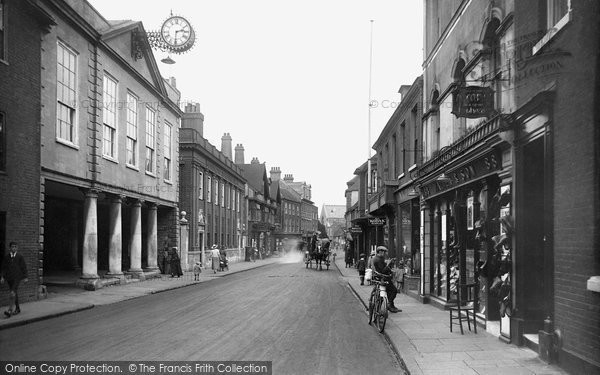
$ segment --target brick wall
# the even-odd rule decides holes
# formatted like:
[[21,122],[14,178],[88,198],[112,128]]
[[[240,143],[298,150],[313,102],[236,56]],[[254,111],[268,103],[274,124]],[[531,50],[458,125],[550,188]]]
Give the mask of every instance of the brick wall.
[[[562,334],[561,350],[559,364],[577,373],[589,373],[580,367],[584,363],[598,362],[600,350],[600,294],[586,290],[586,282],[591,275],[600,275],[600,258],[598,254],[598,234],[600,230],[598,219],[599,190],[598,183],[599,160],[597,156],[600,145],[598,141],[598,59],[600,3],[593,1],[573,0],[571,18],[567,25],[544,46],[545,51],[562,51],[568,53],[559,58],[558,71],[548,71],[538,76],[528,76],[528,81],[522,83],[518,91],[520,95],[517,99],[521,104],[537,93],[554,85],[555,97],[552,126],[554,187],[553,193],[554,245],[554,325]],[[544,27],[543,9],[538,8],[541,3],[535,0],[516,2],[515,22],[519,39],[525,43],[528,37],[537,38],[536,34]]]
[[598,255],[598,198],[600,194],[597,177],[599,161],[595,156],[599,145],[597,135],[598,119],[594,109],[600,105],[597,95],[590,95],[598,88],[594,86],[598,79],[598,20],[600,8],[596,2],[573,1],[573,24],[558,38],[556,47],[568,51],[572,54],[558,83],[554,118],[555,130],[554,147],[555,197],[554,201],[555,289],[555,326],[560,329],[564,337],[563,349],[589,360],[597,361],[600,350],[600,294],[586,290],[586,282],[591,275],[600,275],[600,259]]
[[[6,212],[6,247],[0,250],[5,255],[8,251],[8,242],[13,241],[19,242],[19,250],[25,257],[28,269],[29,282],[20,287],[20,302],[37,298],[39,282],[38,278],[40,189],[40,134],[39,130],[40,114],[40,41],[41,29],[34,19],[29,5],[20,1],[8,1],[7,43],[6,64],[0,62],[0,81],[5,90],[0,90],[0,111],[5,113],[6,137],[6,173],[0,173],[0,211]],[[5,305],[9,301],[5,283],[0,289],[0,305]]]

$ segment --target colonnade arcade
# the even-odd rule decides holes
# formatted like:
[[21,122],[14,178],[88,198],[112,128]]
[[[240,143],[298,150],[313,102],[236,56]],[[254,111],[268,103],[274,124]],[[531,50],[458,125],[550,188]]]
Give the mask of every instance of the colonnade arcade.
[[104,192],[98,189],[86,189],[47,181],[45,194],[44,245],[44,276],[74,270],[79,276],[77,283],[85,288],[96,289],[104,284],[121,283],[128,277],[143,279],[160,275],[157,261],[159,238],[159,226],[162,226],[161,239],[161,246],[175,246],[168,241],[169,219],[175,207],[161,206],[156,202],[119,194]]

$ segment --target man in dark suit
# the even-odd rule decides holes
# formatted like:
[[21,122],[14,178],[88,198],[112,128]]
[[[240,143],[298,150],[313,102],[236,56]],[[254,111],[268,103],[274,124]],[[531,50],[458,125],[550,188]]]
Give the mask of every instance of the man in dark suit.
[[16,251],[18,247],[16,242],[10,242],[10,252],[5,257],[2,264],[2,268],[0,274],[0,283],[4,283],[5,279],[8,283],[10,292],[9,301],[9,309],[3,313],[7,318],[20,313],[20,309],[18,297],[18,287],[21,281],[26,282],[28,281],[27,274],[27,269],[24,257]]

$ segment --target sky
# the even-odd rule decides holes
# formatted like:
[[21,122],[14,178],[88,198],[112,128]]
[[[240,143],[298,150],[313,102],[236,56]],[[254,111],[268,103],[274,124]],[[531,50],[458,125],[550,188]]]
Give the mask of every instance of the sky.
[[170,54],[176,63],[170,66],[159,61],[168,54],[157,50],[153,51],[163,77],[175,77],[184,102],[198,102],[205,117],[203,136],[220,150],[223,133],[230,133],[233,145],[244,144],[246,164],[255,157],[266,163],[267,171],[278,166],[283,174],[292,174],[295,181],[305,181],[312,186],[312,199],[320,211],[322,205],[345,205],[345,191],[357,168],[376,152],[370,149],[400,101],[399,86],[412,83],[422,73],[423,49],[423,0],[252,0],[193,1],[189,0],[88,0],[108,20],[142,20],[146,31],[157,31],[171,13],[185,17],[192,25],[196,33],[196,43],[190,51],[182,55]]

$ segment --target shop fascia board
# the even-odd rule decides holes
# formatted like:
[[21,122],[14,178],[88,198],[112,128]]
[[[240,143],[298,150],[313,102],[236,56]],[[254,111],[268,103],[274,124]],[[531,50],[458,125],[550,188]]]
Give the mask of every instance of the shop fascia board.
[[419,186],[423,186],[433,182],[443,173],[447,174],[453,172],[457,169],[476,160],[494,148],[498,148],[504,142],[497,134],[495,136],[469,149],[463,154],[453,159],[446,164],[443,165],[426,176],[420,178],[415,181]]

